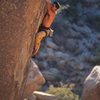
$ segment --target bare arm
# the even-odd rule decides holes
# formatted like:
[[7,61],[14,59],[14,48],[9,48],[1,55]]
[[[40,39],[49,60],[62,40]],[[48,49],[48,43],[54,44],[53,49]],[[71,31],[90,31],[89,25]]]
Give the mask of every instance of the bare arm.
[[49,12],[51,8],[51,4],[50,0],[46,0],[47,8],[47,9]]

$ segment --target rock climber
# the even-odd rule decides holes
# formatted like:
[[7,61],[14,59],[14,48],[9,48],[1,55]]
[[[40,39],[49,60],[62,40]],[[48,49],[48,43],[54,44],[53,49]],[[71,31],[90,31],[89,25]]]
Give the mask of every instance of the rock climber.
[[53,31],[54,30],[50,29],[51,25],[52,24],[57,13],[57,11],[60,7],[60,6],[59,2],[55,2],[52,4],[51,5],[50,0],[46,0],[47,7],[47,11],[46,14],[43,19],[42,23],[38,32],[35,37],[34,46],[32,54],[33,57],[37,54],[40,47],[41,42],[44,38],[48,36],[52,36],[53,32]]

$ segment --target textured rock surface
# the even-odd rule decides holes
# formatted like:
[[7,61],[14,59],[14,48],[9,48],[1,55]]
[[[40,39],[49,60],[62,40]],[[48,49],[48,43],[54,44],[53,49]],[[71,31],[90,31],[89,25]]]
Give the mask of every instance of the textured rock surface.
[[27,68],[26,66],[30,56],[31,56],[32,48],[33,46],[34,36],[37,31],[43,17],[44,13],[45,4],[44,0],[0,0],[0,100],[20,100],[23,94],[23,90],[24,86],[23,84],[26,76],[27,76]]
[[95,66],[90,74],[89,74],[84,83],[84,87],[83,96],[83,100],[100,100],[100,66]]
[[28,68],[28,74],[27,78],[25,82],[24,96],[25,97],[29,97],[33,92],[34,91],[38,90],[41,86],[42,85],[45,83],[45,80],[38,68],[38,66],[31,60],[30,59],[28,66],[29,70]]

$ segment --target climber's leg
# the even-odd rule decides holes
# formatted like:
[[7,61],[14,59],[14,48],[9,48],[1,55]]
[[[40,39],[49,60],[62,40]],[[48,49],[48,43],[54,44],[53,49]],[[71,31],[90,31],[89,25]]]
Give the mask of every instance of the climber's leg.
[[41,44],[41,42],[46,35],[46,32],[44,31],[40,31],[42,32],[37,33],[35,38],[33,51],[32,54],[33,57],[37,54]]
[[35,39],[34,46],[32,54],[32,57],[35,57],[36,53],[37,54],[41,44],[41,42],[44,38],[48,36],[51,37],[52,37],[53,33],[53,30],[51,29],[43,29],[42,27],[41,31],[36,34]]

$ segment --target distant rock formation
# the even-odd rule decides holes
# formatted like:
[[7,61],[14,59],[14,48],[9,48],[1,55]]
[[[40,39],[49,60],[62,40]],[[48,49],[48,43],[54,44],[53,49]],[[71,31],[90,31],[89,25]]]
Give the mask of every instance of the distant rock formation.
[[84,87],[83,96],[83,100],[100,100],[100,66],[95,66],[90,74],[89,74],[84,83]]
[[27,65],[30,59],[31,54],[34,41],[34,38],[35,34],[37,31],[45,13],[45,6],[46,4],[44,0],[0,0],[0,100],[23,100],[23,91],[25,87],[25,83],[24,81],[26,80],[28,73],[28,65]]

